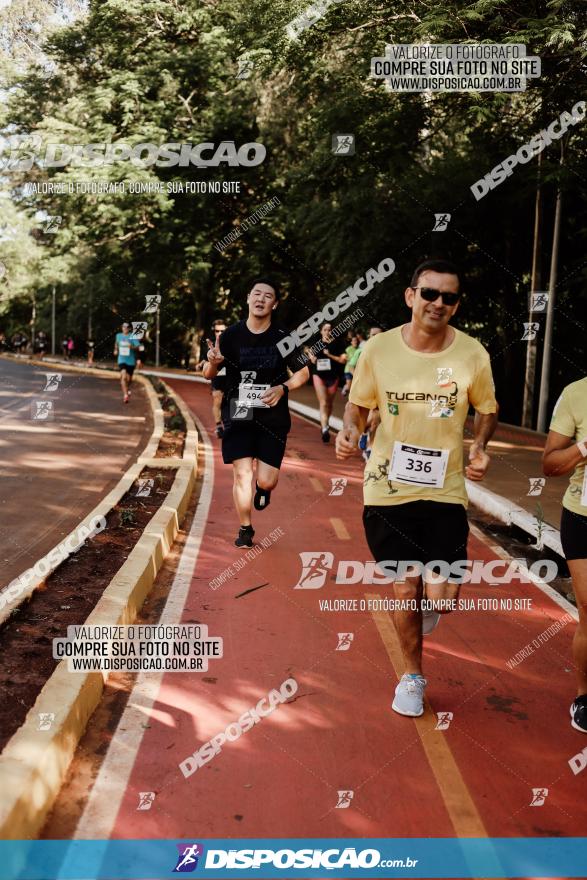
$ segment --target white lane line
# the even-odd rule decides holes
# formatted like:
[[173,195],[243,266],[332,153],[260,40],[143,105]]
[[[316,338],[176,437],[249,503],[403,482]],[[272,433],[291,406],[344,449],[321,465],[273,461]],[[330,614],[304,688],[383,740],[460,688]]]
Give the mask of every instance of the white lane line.
[[[144,726],[145,718],[157,698],[164,673],[140,673],[129,698],[76,829],[73,839],[108,839],[114,826],[128,783],[145,730]],[[161,625],[179,623],[188,595],[190,586],[197,562],[211,502],[214,479],[214,462],[209,436],[198,418],[192,413],[204,445],[205,455],[203,480],[197,508],[160,621]]]
[[187,381],[208,384],[210,382],[203,377],[204,376],[184,374],[186,375],[155,369],[144,369],[140,371],[146,375],[152,375],[157,377],[166,378],[177,379],[181,381]]

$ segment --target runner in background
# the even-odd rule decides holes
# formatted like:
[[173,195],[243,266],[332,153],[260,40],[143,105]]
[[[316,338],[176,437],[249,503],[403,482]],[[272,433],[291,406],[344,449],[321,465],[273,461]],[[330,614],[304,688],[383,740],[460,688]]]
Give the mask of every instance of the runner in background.
[[[224,434],[224,429],[222,419],[222,404],[223,398],[226,388],[226,366],[221,366],[216,375],[211,381],[212,409],[216,435],[221,440]],[[221,335],[226,329],[226,323],[222,320],[218,319],[213,323],[212,328],[213,339],[215,340],[215,346],[218,346],[219,339]]]
[[[284,359],[276,345],[287,336],[286,332],[272,323],[272,316],[279,303],[279,291],[275,282],[266,276],[254,280],[247,297],[248,318],[225,329],[216,344],[209,340],[208,362],[203,369],[206,379],[214,379],[223,364],[226,369],[226,389],[222,403],[223,432],[222,449],[224,463],[233,465],[233,497],[240,524],[239,532],[234,544],[239,547],[252,547],[254,532],[251,521],[252,506],[261,511],[269,505],[271,493],[277,484],[291,422],[288,404],[288,393],[308,381],[308,367],[298,369],[299,361],[294,353]],[[252,485],[256,461],[256,483],[254,497]],[[288,366],[294,373],[288,379]]]
[[[376,431],[381,421],[378,408],[370,411],[366,421],[365,430],[359,439],[359,447],[366,462],[370,457]],[[382,327],[374,326],[369,329],[369,339],[383,332]],[[352,361],[353,373],[363,348],[359,348]]]
[[[430,260],[418,266],[404,295],[411,312],[410,323],[373,336],[365,346],[354,374],[341,432],[336,436],[337,457],[344,459],[355,453],[370,410],[379,409],[381,419],[370,458],[365,466],[363,519],[366,537],[375,561],[420,562],[424,575],[416,571],[394,582],[395,600],[416,600],[416,609],[394,610],[393,619],[407,668],[396,688],[392,708],[401,715],[416,716],[422,715],[425,684],[422,668],[422,637],[438,625],[439,612],[448,613],[459,592],[458,578],[442,577],[425,567],[435,559],[449,565],[467,559],[468,525],[466,511],[468,500],[463,476],[481,481],[490,462],[485,448],[497,425],[497,409],[489,355],[480,343],[448,324],[460,305],[461,283],[458,269],[448,261]],[[474,436],[467,467],[463,473],[463,432],[470,405],[476,409]],[[422,609],[422,598],[436,602],[435,609]]]
[[351,362],[355,354],[359,352],[359,337],[355,334],[349,334],[349,344],[345,350],[346,359],[344,376],[345,380],[345,385],[342,391],[342,396],[347,396],[350,389],[355,365],[351,366]]
[[579,616],[579,620],[573,641],[573,657],[577,675],[577,695],[570,709],[572,727],[587,734],[587,466],[587,377],[566,386],[555,406],[543,458],[543,471],[546,476],[560,476],[571,475],[568,487],[563,498],[560,532],[563,549],[571,575]]
[[344,350],[344,339],[334,340],[332,334],[332,324],[327,322],[320,327],[320,343],[324,347],[315,355],[310,348],[306,350],[310,362],[309,368],[319,405],[322,441],[328,443],[330,439],[329,422],[333,407],[334,398],[341,381],[346,357]]
[[135,353],[138,349],[138,342],[131,334],[131,325],[126,322],[122,324],[122,332],[116,334],[115,341],[114,352],[120,372],[120,381],[123,394],[123,403],[128,404],[130,396],[130,389],[136,364],[136,358]]
[[39,354],[39,358],[42,360],[43,359],[47,349],[47,339],[46,335],[44,331],[40,331],[37,336],[37,350]]
[[95,341],[91,338],[87,340],[87,360],[88,366],[93,366],[94,360]]

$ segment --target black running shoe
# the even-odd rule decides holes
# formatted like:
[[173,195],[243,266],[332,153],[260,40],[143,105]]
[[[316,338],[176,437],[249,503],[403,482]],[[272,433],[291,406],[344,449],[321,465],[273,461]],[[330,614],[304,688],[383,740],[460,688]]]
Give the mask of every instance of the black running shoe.
[[265,509],[269,505],[270,501],[271,494],[271,490],[265,490],[260,488],[256,482],[256,490],[254,498],[254,505],[255,509],[260,511]]
[[253,544],[254,529],[250,526],[242,526],[239,528],[239,532],[238,536],[235,540],[235,546],[240,547],[247,547],[251,548]]
[[587,733],[587,694],[583,694],[583,695],[576,697],[570,709],[571,721],[572,727],[581,732]]
[[222,421],[216,424],[215,432],[217,437],[217,438],[222,439],[224,435],[224,430]]
[[329,443],[330,439],[330,433],[328,428],[324,428],[321,432],[322,440],[325,443]]

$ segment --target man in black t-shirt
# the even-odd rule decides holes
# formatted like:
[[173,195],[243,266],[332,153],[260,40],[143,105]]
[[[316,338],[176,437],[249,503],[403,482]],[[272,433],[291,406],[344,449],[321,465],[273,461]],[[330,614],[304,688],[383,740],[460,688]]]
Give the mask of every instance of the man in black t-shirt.
[[[248,318],[226,329],[216,344],[208,340],[208,363],[203,367],[206,379],[214,379],[222,366],[226,369],[225,390],[222,403],[223,438],[222,451],[224,463],[232,463],[234,477],[233,496],[240,523],[239,535],[235,541],[236,546],[251,547],[254,533],[251,523],[251,508],[262,510],[269,505],[271,492],[277,484],[291,421],[288,405],[288,392],[306,383],[310,375],[307,367],[300,368],[295,354],[284,358],[276,344],[286,337],[288,333],[272,324],[271,317],[279,302],[279,289],[270,278],[257,278],[253,282],[247,298]],[[256,489],[253,500],[253,461],[257,460]],[[288,379],[288,366],[293,374]]]

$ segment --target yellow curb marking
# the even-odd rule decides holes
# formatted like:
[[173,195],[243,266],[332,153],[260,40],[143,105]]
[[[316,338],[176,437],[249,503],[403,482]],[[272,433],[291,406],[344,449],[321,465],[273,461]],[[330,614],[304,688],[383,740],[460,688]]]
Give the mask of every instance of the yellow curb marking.
[[330,522],[334,530],[336,535],[339,540],[350,540],[351,537],[343,522],[340,518],[336,518],[332,517],[334,518],[330,518]]
[[[441,732],[435,730],[437,719],[429,703],[425,697],[425,711],[422,716],[413,719],[429,764],[434,775],[456,833],[457,837],[489,837],[487,832],[447,741]],[[404,662],[398,638],[390,616],[384,611],[372,611],[372,616],[396,674],[400,679],[404,666]],[[367,599],[379,599],[378,594],[367,595]]]

